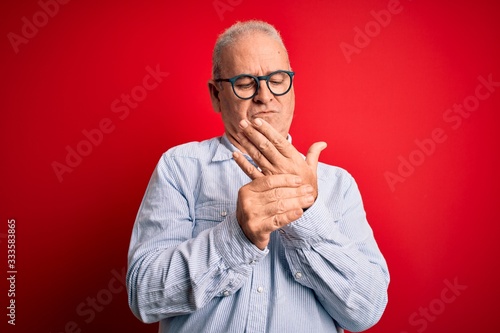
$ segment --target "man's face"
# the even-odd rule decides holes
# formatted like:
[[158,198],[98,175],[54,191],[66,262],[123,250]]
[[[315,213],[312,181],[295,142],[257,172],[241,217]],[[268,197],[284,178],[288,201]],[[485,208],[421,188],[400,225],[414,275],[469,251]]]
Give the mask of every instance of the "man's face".
[[[229,82],[214,83],[213,81],[209,82],[213,106],[215,110],[220,112],[224,123],[226,133],[230,140],[240,149],[236,135],[240,131],[238,123],[244,118],[252,122],[256,118],[262,118],[268,122],[282,135],[286,137],[290,128],[293,116],[295,101],[293,86],[287,94],[280,96],[273,95],[269,90],[264,79],[262,80],[257,95],[248,100],[242,100],[235,95]],[[278,41],[262,33],[257,32],[242,37],[235,43],[225,49],[222,55],[222,78],[230,78],[240,74],[250,74],[256,76],[262,76],[267,75],[277,70],[291,70],[286,50]]]

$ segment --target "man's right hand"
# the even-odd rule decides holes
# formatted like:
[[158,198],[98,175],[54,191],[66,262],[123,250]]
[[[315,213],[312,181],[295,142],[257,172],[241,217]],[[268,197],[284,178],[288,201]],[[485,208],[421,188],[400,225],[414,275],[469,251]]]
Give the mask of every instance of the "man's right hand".
[[257,178],[239,189],[236,214],[240,226],[248,239],[261,250],[265,249],[269,242],[271,233],[276,230],[296,220],[302,216],[303,212],[303,208],[309,207],[314,201],[314,190],[312,186],[302,184],[302,179],[296,175],[286,174],[279,174],[275,175],[263,176]]

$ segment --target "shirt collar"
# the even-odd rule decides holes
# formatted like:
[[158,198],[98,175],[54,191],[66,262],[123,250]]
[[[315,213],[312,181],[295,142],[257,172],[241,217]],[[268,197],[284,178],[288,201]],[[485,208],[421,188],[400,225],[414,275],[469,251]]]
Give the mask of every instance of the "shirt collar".
[[230,142],[225,133],[222,137],[220,137],[218,146],[212,159],[212,162],[223,161],[228,160],[233,158],[232,155],[233,151],[234,152],[239,150]]
[[[233,152],[239,151],[228,139],[226,134],[224,133],[222,137],[220,137],[218,146],[212,159],[212,162],[223,161],[228,160],[233,158],[232,155]],[[292,142],[292,138],[290,134],[288,134],[287,139],[290,143]]]

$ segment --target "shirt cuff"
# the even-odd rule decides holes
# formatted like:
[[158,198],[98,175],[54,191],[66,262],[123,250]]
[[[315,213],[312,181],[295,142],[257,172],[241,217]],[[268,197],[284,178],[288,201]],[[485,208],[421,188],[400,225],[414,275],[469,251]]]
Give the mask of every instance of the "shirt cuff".
[[326,240],[335,241],[335,235],[338,234],[338,222],[341,218],[341,212],[333,213],[328,209],[319,194],[314,204],[306,210],[302,216],[297,220],[280,229],[279,232],[284,239],[286,245],[297,248],[308,248],[317,243]]
[[268,249],[261,250],[248,240],[248,239],[243,232],[236,218],[236,213],[232,213],[222,222],[213,228],[215,244],[215,246],[227,266],[237,272],[245,273],[246,271],[251,270],[252,266],[258,263],[262,258],[266,256],[269,251]]

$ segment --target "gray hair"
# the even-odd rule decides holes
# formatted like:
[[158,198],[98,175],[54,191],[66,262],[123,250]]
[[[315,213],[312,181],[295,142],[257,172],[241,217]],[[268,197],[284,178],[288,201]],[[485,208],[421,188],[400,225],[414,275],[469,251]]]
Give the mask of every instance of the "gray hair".
[[266,35],[275,39],[281,43],[286,50],[282,39],[279,33],[274,26],[266,22],[257,20],[249,20],[251,21],[239,22],[234,24],[219,35],[214,48],[212,58],[212,78],[217,79],[221,78],[221,73],[222,53],[225,48],[238,40],[239,37],[255,32],[260,32],[266,34]]

